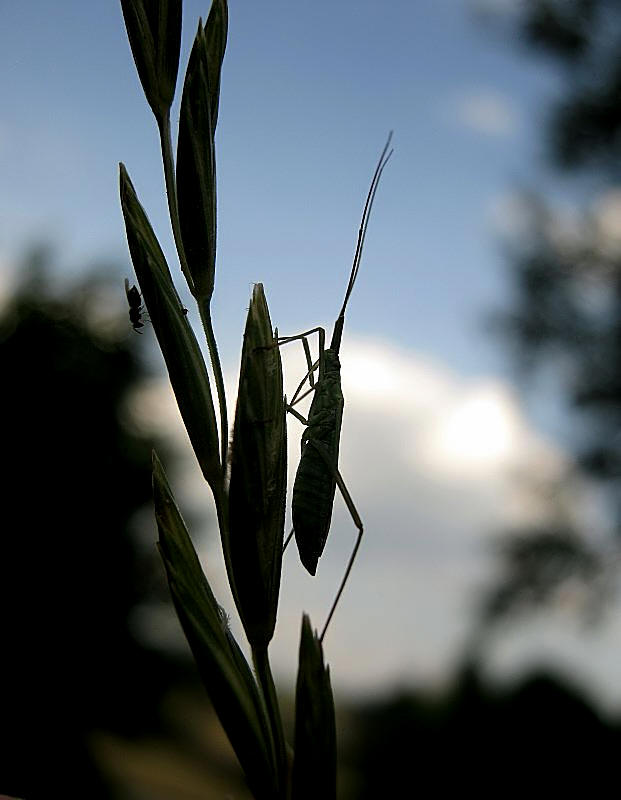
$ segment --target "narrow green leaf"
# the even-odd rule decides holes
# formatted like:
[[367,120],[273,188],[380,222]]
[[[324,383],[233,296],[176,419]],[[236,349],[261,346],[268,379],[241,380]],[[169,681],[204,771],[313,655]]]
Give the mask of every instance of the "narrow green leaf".
[[336,731],[334,706],[328,667],[324,666],[323,649],[317,634],[312,631],[309,616],[303,615],[296,694],[294,758],[292,784],[292,800],[336,800]]
[[120,169],[120,185],[121,201],[130,253],[146,306],[166,363],[172,387],[186,428],[203,474],[217,497],[222,492],[222,472],[220,463],[218,431],[208,375],[200,348],[175,289],[165,258],[145,213],[137,198],[134,188],[122,163]]
[[181,0],[120,0],[128,37],[139,77],[147,100],[159,123],[168,114],[173,100],[176,86],[181,40],[182,6]]
[[214,133],[215,124],[212,120],[208,74],[207,42],[200,22],[186,72],[181,104],[178,141],[176,178],[180,228],[186,260],[192,277],[196,297],[209,301],[214,290],[216,247],[216,187]]
[[181,232],[185,254],[197,297],[209,302],[214,289],[216,249],[216,189],[215,134],[218,114],[221,68],[226,46],[228,15],[226,0],[214,0],[205,27],[199,23],[185,76],[181,105],[177,154],[177,192]]
[[224,612],[218,604],[201,567],[186,527],[175,501],[161,463],[154,452],[153,457],[153,480],[155,511],[159,534],[158,544],[166,571],[172,596],[178,616],[215,710],[241,764],[253,794],[263,800],[274,800],[277,794],[267,719],[252,673],[228,626]]
[[228,23],[228,9],[226,0],[213,0],[207,20],[204,27],[208,64],[207,75],[208,79],[212,127],[215,132],[218,116],[221,70],[226,47]]
[[273,635],[276,619],[280,583],[285,515],[286,475],[286,407],[284,398],[280,351],[274,336],[262,284],[256,284],[248,312],[243,345],[238,395],[232,446],[231,474],[229,492],[229,536],[230,558],[238,598],[240,615],[249,641],[253,648],[265,649]]

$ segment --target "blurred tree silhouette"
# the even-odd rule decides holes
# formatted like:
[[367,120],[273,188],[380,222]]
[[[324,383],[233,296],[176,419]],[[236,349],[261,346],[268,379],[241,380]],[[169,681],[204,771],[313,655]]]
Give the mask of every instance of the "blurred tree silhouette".
[[584,793],[588,797],[603,796],[616,779],[616,756],[621,740],[620,723],[602,719],[575,689],[555,676],[540,672],[507,689],[492,691],[482,683],[477,668],[466,667],[459,676],[452,691],[432,698],[423,694],[399,692],[389,699],[368,704],[355,711],[349,725],[352,731],[350,746],[345,756],[345,764],[357,778],[349,796],[358,800],[424,796],[445,797],[472,792],[476,797],[528,796],[537,797]]
[[[573,435],[577,470],[597,481],[608,496],[613,528],[621,526],[621,215],[621,191],[617,188],[621,175],[621,4],[606,0],[524,0],[516,21],[521,39],[537,54],[549,56],[565,72],[565,94],[549,111],[547,135],[551,162],[560,169],[588,173],[596,192],[596,200],[569,217],[534,195],[523,198],[531,213],[526,235],[510,251],[513,309],[499,320],[502,331],[523,369],[552,368],[560,382],[572,413],[579,420]],[[607,583],[611,551],[618,556],[618,539],[603,546],[590,544],[582,531],[552,508],[549,521],[535,530],[515,532],[502,548],[504,566],[500,578],[485,600],[484,619],[489,622],[526,607],[536,608],[553,597],[560,585],[577,579],[600,591]]]
[[621,109],[618,102],[621,89],[621,62],[619,58],[619,49],[621,45],[621,5],[610,0],[525,0],[519,25],[522,38],[528,45],[559,60],[567,71],[567,85],[565,97],[552,110],[550,118],[550,155],[555,163],[566,168],[598,166],[609,172],[611,177],[619,175],[621,148]]
[[145,595],[150,569],[140,558],[129,528],[133,514],[150,499],[150,442],[124,424],[123,405],[129,392],[144,375],[127,321],[122,333],[98,330],[93,317],[98,297],[95,285],[87,283],[58,298],[50,290],[48,254],[41,250],[32,253],[22,267],[24,281],[0,314],[0,356],[3,372],[2,534],[0,538],[0,605],[2,665],[0,669],[0,791],[32,800],[59,796],[92,800],[112,796],[94,766],[89,749],[89,736],[97,729],[111,730],[130,737],[156,728],[158,704],[178,669],[159,653],[148,651],[132,637],[129,621],[130,612]]

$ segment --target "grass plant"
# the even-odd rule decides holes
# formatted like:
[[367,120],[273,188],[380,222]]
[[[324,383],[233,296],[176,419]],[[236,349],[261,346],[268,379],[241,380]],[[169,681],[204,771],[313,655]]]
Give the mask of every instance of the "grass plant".
[[296,715],[293,747],[286,743],[268,652],[277,617],[284,536],[287,468],[286,413],[280,352],[262,284],[254,286],[245,328],[231,448],[221,365],[211,319],[216,263],[216,174],[215,139],[222,63],[227,42],[227,0],[213,0],[206,22],[199,21],[183,83],[176,155],[173,151],[170,117],[179,68],[182,0],[120,0],[128,37],[142,87],[158,127],[170,221],[181,270],[198,310],[211,363],[209,370],[156,236],[124,166],[120,165],[120,197],[130,254],[147,311],[162,352],[179,409],[203,475],[213,495],[229,584],[253,658],[249,664],[228,626],[228,618],[209,585],[160,460],[153,454],[153,491],[160,550],[175,608],[210,698],[241,765],[251,792],[259,800],[295,800],[336,798],[336,741],[333,696],[321,641],[305,614],[302,620],[296,695]]

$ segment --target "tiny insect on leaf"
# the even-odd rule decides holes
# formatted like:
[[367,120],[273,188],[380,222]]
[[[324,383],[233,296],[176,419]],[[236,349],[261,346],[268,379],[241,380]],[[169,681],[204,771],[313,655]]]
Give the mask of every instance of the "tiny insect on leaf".
[[219,455],[219,439],[209,379],[203,356],[173,283],[166,260],[125,168],[120,165],[120,194],[130,254],[150,318],[167,366],[172,387],[185,425],[204,476],[215,493],[221,491],[222,471]]
[[139,291],[134,284],[130,289],[129,281],[126,277],[125,282],[125,289],[129,307],[129,318],[133,328],[136,333],[141,333],[140,328],[144,327],[142,320],[143,305],[141,296]]

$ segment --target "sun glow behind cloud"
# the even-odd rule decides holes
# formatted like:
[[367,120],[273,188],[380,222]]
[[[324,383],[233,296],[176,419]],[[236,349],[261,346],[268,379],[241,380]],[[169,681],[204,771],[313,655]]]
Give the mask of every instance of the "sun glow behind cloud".
[[531,430],[521,412],[517,398],[505,383],[483,377],[477,380],[465,380],[423,357],[390,344],[350,337],[344,348],[343,365],[343,383],[348,402],[346,414],[349,425],[361,413],[374,413],[377,428],[384,429],[392,452],[403,459],[416,472],[426,472],[430,480],[482,482],[521,468],[536,460],[542,471],[550,472],[559,468],[562,461],[560,454]]
[[520,422],[515,406],[504,387],[491,383],[465,389],[458,400],[440,411],[423,438],[419,458],[433,470],[477,480],[496,469],[507,468],[520,445]]

